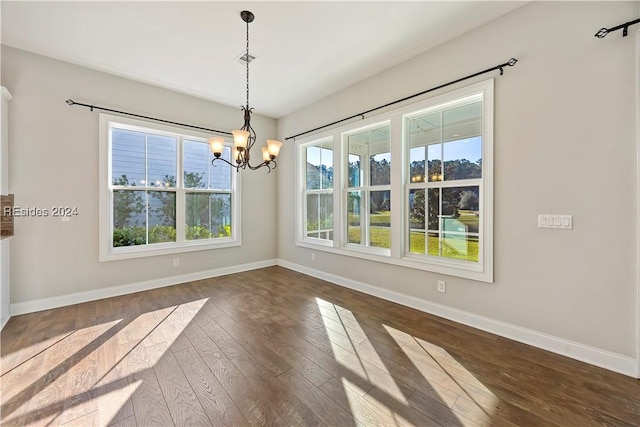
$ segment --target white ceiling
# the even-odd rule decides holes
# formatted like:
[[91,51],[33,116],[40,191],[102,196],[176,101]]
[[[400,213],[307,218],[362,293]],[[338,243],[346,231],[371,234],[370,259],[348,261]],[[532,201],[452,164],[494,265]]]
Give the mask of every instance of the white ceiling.
[[233,106],[245,104],[245,69],[236,60],[245,50],[245,25],[238,14],[244,9],[252,11],[257,17],[250,27],[250,53],[258,58],[251,63],[250,103],[257,113],[278,118],[391,67],[521,6],[523,2],[500,1],[328,2],[220,2],[16,2],[2,0],[1,5],[1,40],[3,44]]

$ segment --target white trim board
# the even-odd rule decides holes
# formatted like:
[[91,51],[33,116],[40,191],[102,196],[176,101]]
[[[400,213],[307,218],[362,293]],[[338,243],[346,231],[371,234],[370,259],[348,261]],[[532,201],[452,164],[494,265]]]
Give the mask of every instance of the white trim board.
[[636,348],[636,354],[637,366],[636,377],[640,379],[640,29],[636,34],[636,123],[637,141],[636,148],[637,152],[636,167],[636,258]]
[[276,260],[271,259],[256,262],[180,275],[117,286],[47,298],[17,303],[11,305],[11,315],[13,316],[66,306],[91,301],[169,286],[236,273],[268,267],[276,265]]
[[520,342],[593,365],[636,378],[638,366],[637,361],[633,358],[535,331],[425,300],[397,292],[349,279],[296,264],[282,259],[277,259],[277,265],[348,288],[362,292],[434,315],[478,329]]

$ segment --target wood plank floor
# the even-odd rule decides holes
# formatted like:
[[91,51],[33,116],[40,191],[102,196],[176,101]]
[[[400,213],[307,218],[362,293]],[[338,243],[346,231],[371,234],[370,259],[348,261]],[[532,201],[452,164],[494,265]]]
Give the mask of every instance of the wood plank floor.
[[640,381],[617,374],[318,280],[280,267],[274,267],[14,317],[1,332],[1,421],[3,425],[152,426],[222,425],[241,426],[288,425],[315,426],[540,426],[640,425]]

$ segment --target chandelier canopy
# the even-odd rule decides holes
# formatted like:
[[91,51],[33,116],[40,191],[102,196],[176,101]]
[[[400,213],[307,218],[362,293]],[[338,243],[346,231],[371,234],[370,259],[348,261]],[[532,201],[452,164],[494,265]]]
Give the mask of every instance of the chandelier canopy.
[[238,172],[242,169],[248,168],[254,170],[264,167],[268,168],[269,172],[277,166],[275,159],[279,153],[282,142],[275,140],[267,140],[267,146],[261,148],[262,152],[262,162],[256,165],[250,164],[250,152],[256,141],[256,135],[255,131],[251,125],[251,114],[253,110],[249,105],[249,63],[251,60],[249,53],[249,23],[253,22],[255,17],[253,13],[249,11],[242,11],[240,15],[242,19],[246,24],[246,52],[241,58],[246,64],[246,104],[241,106],[244,116],[244,125],[238,130],[232,130],[234,142],[234,147],[232,154],[235,164],[223,158],[222,154],[224,147],[224,137],[213,137],[209,138],[209,142],[210,148],[214,156],[212,164],[218,161],[222,161],[235,168]]

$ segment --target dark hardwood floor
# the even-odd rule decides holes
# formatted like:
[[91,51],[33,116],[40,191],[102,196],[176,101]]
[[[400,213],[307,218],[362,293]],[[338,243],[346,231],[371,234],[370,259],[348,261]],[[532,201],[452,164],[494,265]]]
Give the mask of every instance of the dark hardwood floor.
[[274,267],[14,317],[1,332],[1,421],[3,425],[152,426],[222,425],[245,426],[284,425],[321,426],[476,426],[541,426],[640,425],[640,381],[601,369],[318,280],[280,267]]

